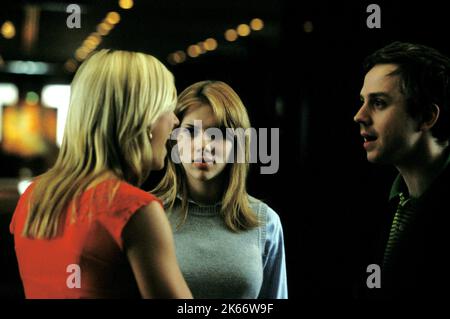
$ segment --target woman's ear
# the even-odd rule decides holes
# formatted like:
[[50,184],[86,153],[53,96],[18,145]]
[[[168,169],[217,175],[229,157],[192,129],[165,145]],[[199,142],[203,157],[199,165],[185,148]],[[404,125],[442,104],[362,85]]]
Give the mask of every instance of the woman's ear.
[[431,129],[434,126],[438,119],[440,114],[440,109],[438,105],[433,103],[434,104],[431,104],[425,109],[423,114],[422,119],[420,126],[420,130],[427,131]]

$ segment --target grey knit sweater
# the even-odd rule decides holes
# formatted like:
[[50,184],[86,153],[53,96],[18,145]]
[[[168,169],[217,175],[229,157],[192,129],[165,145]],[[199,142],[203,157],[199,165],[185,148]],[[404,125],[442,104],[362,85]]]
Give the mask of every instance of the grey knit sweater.
[[181,227],[176,229],[181,217],[179,211],[181,204],[181,200],[177,199],[173,209],[168,215],[174,231],[177,258],[183,274],[195,298],[208,298],[212,299],[225,298],[287,298],[287,290],[283,235],[281,224],[278,216],[272,209],[262,202],[250,197],[250,204],[260,220],[262,225],[254,229],[237,233],[230,231],[226,226],[220,214],[220,204],[208,206],[201,206],[189,200],[187,221]]

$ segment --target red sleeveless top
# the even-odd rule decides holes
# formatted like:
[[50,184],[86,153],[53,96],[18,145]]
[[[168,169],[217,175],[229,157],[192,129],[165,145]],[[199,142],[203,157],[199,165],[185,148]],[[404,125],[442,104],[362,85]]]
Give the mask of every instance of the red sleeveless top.
[[[161,201],[155,196],[125,182],[114,179],[108,179],[85,191],[79,198],[68,206],[61,235],[51,239],[33,239],[22,236],[23,229],[29,209],[29,201],[34,185],[30,186],[20,198],[10,225],[10,232],[14,234],[15,248],[26,298],[123,298],[140,297],[136,282],[127,258],[123,250],[122,231],[130,218],[138,209],[149,204],[153,201],[157,201],[162,205]],[[73,211],[76,215],[74,219]]]

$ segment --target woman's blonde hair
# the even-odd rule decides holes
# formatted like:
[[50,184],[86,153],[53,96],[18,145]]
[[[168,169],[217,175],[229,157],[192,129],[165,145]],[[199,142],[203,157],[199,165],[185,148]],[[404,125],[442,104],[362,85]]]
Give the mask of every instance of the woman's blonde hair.
[[[185,89],[179,96],[175,113],[181,122],[188,108],[199,105],[210,105],[220,126],[234,129],[239,128],[246,129],[250,128],[250,123],[246,109],[237,93],[226,83],[219,81],[203,81],[194,84]],[[246,134],[244,139],[237,139],[237,152],[245,150],[245,162],[239,164],[236,160],[228,164],[225,170],[226,175],[224,191],[221,204],[221,213],[228,228],[234,231],[245,230],[258,226],[259,222],[255,213],[251,208],[246,188],[246,181],[249,169],[250,147],[250,136]],[[181,195],[181,209],[182,219],[179,227],[185,222],[188,212],[188,192],[185,171],[181,164],[175,164],[168,156],[168,163],[164,177],[152,192],[156,194],[165,202],[169,209],[173,208],[177,195]]]
[[137,52],[102,50],[94,54],[83,63],[77,72],[71,85],[70,105],[61,148],[55,164],[50,170],[37,178],[32,194],[29,213],[23,232],[26,237],[51,238],[58,236],[60,218],[72,199],[77,198],[90,183],[105,172],[111,172],[118,178],[139,187],[146,179],[151,171],[152,151],[149,131],[157,118],[163,113],[171,111],[175,108],[177,97],[173,76],[161,62],[153,56]]

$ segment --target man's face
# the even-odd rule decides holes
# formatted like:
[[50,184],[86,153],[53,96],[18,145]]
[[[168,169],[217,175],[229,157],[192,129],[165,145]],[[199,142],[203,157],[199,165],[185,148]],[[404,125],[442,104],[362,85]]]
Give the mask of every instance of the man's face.
[[386,163],[395,165],[399,165],[410,158],[421,135],[419,128],[419,122],[408,113],[405,98],[400,89],[400,79],[398,75],[388,75],[397,69],[397,65],[393,64],[380,64],[374,66],[365,76],[363,87],[360,94],[361,100],[363,104],[355,116],[354,121],[360,124],[360,132],[364,139],[364,147],[367,153],[367,157],[368,161],[376,163]]

